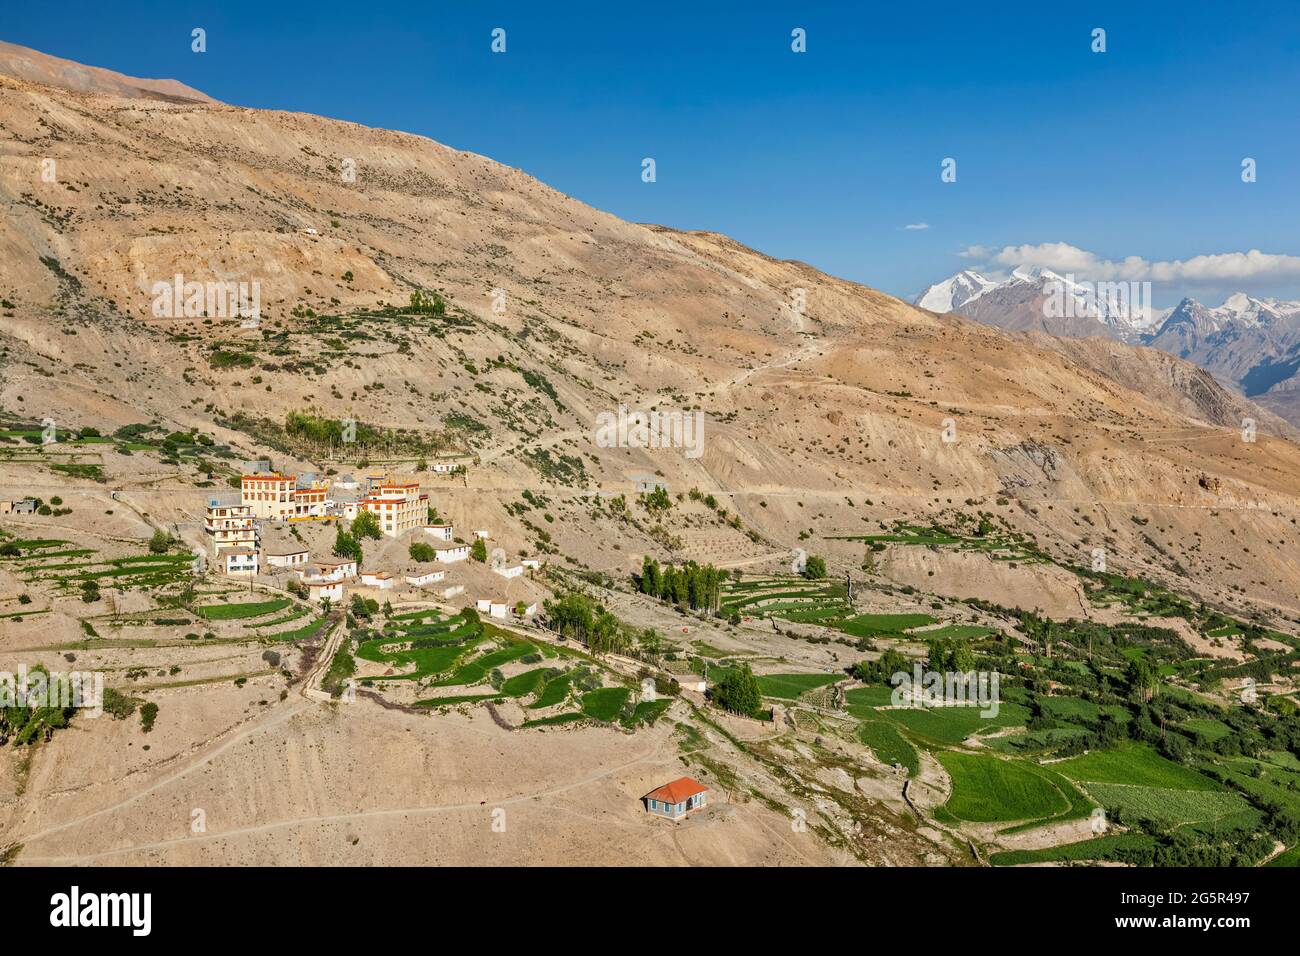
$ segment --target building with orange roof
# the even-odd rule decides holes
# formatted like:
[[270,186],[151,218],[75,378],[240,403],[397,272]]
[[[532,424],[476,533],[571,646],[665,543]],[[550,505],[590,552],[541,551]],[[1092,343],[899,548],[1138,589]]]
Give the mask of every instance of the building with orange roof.
[[650,792],[643,797],[647,812],[675,820],[679,819],[691,812],[705,806],[708,788],[692,778],[681,777]]

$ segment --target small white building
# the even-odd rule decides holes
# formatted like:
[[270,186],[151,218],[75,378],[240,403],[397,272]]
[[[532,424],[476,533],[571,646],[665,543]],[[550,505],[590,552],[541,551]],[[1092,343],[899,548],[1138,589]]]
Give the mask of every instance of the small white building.
[[449,524],[429,524],[424,526],[424,530],[436,539],[444,541],[452,541],[454,532],[453,525]]
[[356,561],[348,559],[335,562],[315,562],[316,576],[323,579],[336,581],[354,577],[358,574],[358,567]]
[[535,558],[521,558],[521,564],[523,568],[531,570],[536,570],[540,569],[541,563],[539,559]]
[[365,586],[374,587],[381,590],[385,590],[390,589],[396,586],[396,579],[386,572],[363,572],[360,577],[360,583]]
[[359,489],[360,485],[359,481],[350,473],[332,481],[332,487],[345,490],[355,490]]
[[446,576],[446,571],[438,570],[419,572],[405,577],[406,583],[418,587],[424,586],[444,580]]
[[269,568],[293,568],[309,564],[309,550],[304,547],[297,549],[292,549],[275,552],[268,552],[266,556],[266,563]]
[[435,548],[435,561],[442,563],[452,563],[468,559],[470,552],[470,547],[467,545],[456,545],[446,548]]
[[536,614],[538,607],[537,602],[525,606],[520,614],[523,617],[531,617]]
[[520,577],[524,570],[522,565],[493,568],[493,572],[505,578],[510,579]]
[[476,608],[480,613],[487,614],[493,618],[504,619],[507,617],[509,606],[504,602],[494,601],[490,599],[479,599],[476,603]]
[[306,582],[308,590],[309,599],[313,602],[319,602],[323,599],[328,599],[335,604],[341,603],[344,597],[344,584],[340,581],[315,580]]
[[483,540],[488,540],[491,536],[490,530],[484,529],[479,529],[475,531],[476,538]]
[[464,592],[466,586],[462,585],[455,585],[442,590],[441,595],[444,600],[454,597]]
[[260,569],[259,554],[255,549],[234,548],[221,551],[218,557],[223,573],[228,575],[241,574],[257,575]]

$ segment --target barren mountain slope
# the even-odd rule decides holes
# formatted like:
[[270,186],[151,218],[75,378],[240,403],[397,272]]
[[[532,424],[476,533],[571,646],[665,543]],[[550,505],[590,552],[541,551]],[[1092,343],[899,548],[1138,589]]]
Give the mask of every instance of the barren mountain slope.
[[132,98],[142,98],[188,102],[215,102],[212,98],[173,79],[147,79],[128,76],[114,71],[85,65],[0,40],[0,74],[44,85],[84,92],[93,92]]
[[[470,488],[445,490],[454,507],[504,528],[521,527],[500,503],[522,488],[544,488],[562,503],[553,533],[560,550],[596,567],[626,567],[660,544],[612,530],[577,498],[592,491],[629,492],[634,474],[658,471],[675,491],[693,487],[722,496],[756,538],[720,527],[685,536],[676,553],[712,561],[786,549],[807,529],[830,538],[975,498],[1038,536],[1044,546],[1079,558],[1104,540],[1117,566],[1148,567],[1208,596],[1296,607],[1300,568],[1293,561],[1300,447],[1274,435],[1275,420],[1260,413],[1258,441],[1243,442],[1234,418],[1246,405],[1182,363],[1161,364],[1158,376],[1102,374],[1108,363],[951,316],[940,317],[798,263],[776,261],[723,237],[627,223],[560,194],[515,169],[414,136],[297,114],[107,97],[0,78],[0,244],[4,409],[81,425],[114,426],[151,417],[186,425],[240,424],[236,413],[282,423],[287,412],[308,407],[386,427],[441,431],[479,456]],[[595,416],[620,405],[704,411],[704,454],[603,448],[592,439]],[[257,281],[261,290],[261,328],[241,330],[235,321],[154,318],[152,288],[179,273],[187,280]],[[317,318],[404,301],[416,287],[441,291],[457,321],[392,321],[369,315],[328,333]],[[158,506],[192,518],[197,496],[159,493]],[[828,542],[831,557],[856,564],[859,551]],[[1139,352],[1107,343],[1126,369]],[[56,159],[56,182],[41,179],[44,158]],[[264,447],[246,434],[223,430],[252,451]]]

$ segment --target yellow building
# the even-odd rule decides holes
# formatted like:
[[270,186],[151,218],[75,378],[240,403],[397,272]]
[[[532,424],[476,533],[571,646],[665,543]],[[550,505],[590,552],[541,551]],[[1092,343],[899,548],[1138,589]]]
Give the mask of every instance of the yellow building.
[[385,536],[396,537],[425,526],[427,522],[428,496],[421,493],[419,482],[410,483],[385,481],[374,486],[373,491],[358,503],[359,510],[372,512],[378,521],[380,529]]

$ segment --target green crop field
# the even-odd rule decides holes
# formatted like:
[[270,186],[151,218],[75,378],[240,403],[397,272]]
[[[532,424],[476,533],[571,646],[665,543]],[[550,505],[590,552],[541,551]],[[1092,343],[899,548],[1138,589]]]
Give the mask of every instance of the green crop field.
[[292,604],[288,598],[235,604],[202,605],[195,608],[195,613],[208,620],[213,621],[245,619],[262,616],[280,611]]
[[954,790],[943,808],[953,817],[972,822],[1009,822],[1034,820],[1061,815],[1072,809],[1071,800],[1036,766],[1023,761],[1001,759],[989,756],[945,751],[936,755],[952,778]]
[[1086,861],[1103,861],[1121,859],[1123,850],[1139,850],[1151,847],[1155,842],[1153,837],[1143,834],[1114,834],[1037,850],[1024,850],[997,852],[990,856],[990,863],[995,866],[1008,866],[1047,862]]
[[568,696],[572,679],[572,672],[568,672],[547,682],[542,692],[530,707],[536,709],[541,709],[558,705],[564,702]]
[[434,686],[472,685],[484,680],[492,669],[535,651],[535,646],[526,641],[515,641],[478,657],[461,666],[449,676],[436,682]]
[[908,629],[936,623],[936,619],[927,614],[917,613],[908,614],[862,614],[840,622],[835,626],[851,636],[864,637],[893,633],[902,633]]
[[887,722],[878,720],[864,720],[859,724],[857,733],[860,741],[872,750],[878,760],[889,765],[900,764],[907,768],[909,775],[914,775],[919,772],[919,758],[915,749],[899,733],[896,727]]
[[787,699],[794,699],[806,691],[833,683],[843,678],[843,674],[777,674],[757,676],[757,681],[763,696]]
[[1137,744],[1127,744],[1112,750],[1098,750],[1054,764],[1054,769],[1072,779],[1083,782],[1191,790],[1220,790],[1220,786],[1208,777],[1166,759],[1148,747]]
[[1248,802],[1236,792],[1176,789],[1089,782],[1084,784],[1089,793],[1108,810],[1132,815],[1144,819],[1154,820],[1166,825],[1201,824],[1225,821],[1237,815],[1254,812]]
[[604,687],[588,692],[582,696],[581,705],[584,714],[595,719],[606,721],[613,721],[619,714],[629,696],[629,690],[624,687]]
[[935,745],[957,745],[973,734],[993,732],[1001,728],[1023,726],[1030,717],[1027,709],[1017,704],[1001,703],[996,716],[983,717],[979,706],[916,708],[877,711],[880,717],[899,724],[923,743]]
[[542,667],[524,672],[508,679],[503,683],[501,689],[503,694],[513,697],[520,697],[535,693],[544,685],[549,668]]

